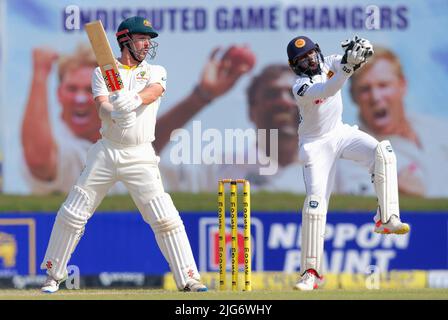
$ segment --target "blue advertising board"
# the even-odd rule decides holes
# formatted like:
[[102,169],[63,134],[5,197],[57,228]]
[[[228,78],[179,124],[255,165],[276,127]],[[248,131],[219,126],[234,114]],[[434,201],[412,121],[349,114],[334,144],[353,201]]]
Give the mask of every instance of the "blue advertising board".
[[[332,273],[364,273],[370,266],[377,266],[381,271],[400,270],[423,270],[448,269],[448,212],[402,212],[403,219],[411,225],[411,232],[407,235],[380,235],[373,233],[373,222],[371,214],[364,212],[330,212],[328,216],[325,237],[325,246],[324,269]],[[110,213],[96,213],[87,224],[85,233],[70,261],[79,268],[82,275],[97,275],[103,272],[138,272],[151,275],[160,275],[170,271],[156,243],[153,233],[137,212]],[[39,267],[45,253],[55,216],[54,213],[2,213],[0,217],[0,276],[43,274]],[[300,267],[300,233],[301,215],[294,213],[269,213],[253,212],[251,229],[252,233],[252,265],[254,271],[273,271],[296,272]],[[187,230],[198,267],[202,271],[218,271],[218,224],[216,212],[200,213],[188,212],[181,215]],[[243,243],[243,226],[240,220],[238,242]],[[230,255],[230,223],[227,237],[227,254]],[[243,269],[243,259],[242,255],[238,258]]]

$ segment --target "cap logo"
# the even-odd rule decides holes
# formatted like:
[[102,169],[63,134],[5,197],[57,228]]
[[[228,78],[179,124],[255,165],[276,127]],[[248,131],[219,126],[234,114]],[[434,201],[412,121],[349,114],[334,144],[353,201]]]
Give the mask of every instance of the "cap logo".
[[305,46],[306,42],[304,39],[300,38],[299,40],[298,38],[295,42],[295,46],[298,48],[301,48]]
[[143,22],[144,25],[148,27],[152,27],[151,23],[150,23],[146,18]]

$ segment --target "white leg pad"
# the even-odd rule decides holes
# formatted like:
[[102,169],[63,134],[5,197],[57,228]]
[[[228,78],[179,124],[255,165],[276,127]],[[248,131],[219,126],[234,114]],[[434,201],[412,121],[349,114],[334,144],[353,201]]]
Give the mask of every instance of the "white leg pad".
[[387,223],[392,215],[395,215],[400,218],[397,174],[396,157],[389,140],[384,140],[379,143],[376,149],[375,158],[375,163],[373,180],[378,200],[379,214],[382,223]]
[[67,198],[59,210],[54,224],[44,259],[41,265],[41,269],[47,269],[47,273],[57,280],[61,280],[67,277],[67,265],[70,258],[84,232],[85,225],[92,214],[93,206],[86,192],[77,186],[74,186]]
[[307,269],[314,269],[320,276],[322,273],[322,259],[323,253],[326,218],[327,210],[325,200],[323,197],[311,195],[306,197],[304,204],[302,215],[301,249],[301,271],[302,275]]
[[150,224],[155,234],[156,240],[164,256],[168,262],[173,273],[176,284],[179,290],[184,289],[188,280],[193,278],[200,281],[200,278],[189,241],[186,232],[184,225],[177,210],[174,205],[172,200],[169,194],[163,193],[150,200],[147,212],[142,213],[145,221]]

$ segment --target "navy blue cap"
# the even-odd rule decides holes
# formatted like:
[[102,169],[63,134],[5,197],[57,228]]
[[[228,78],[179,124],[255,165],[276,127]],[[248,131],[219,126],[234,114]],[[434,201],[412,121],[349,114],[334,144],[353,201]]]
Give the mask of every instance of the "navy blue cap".
[[288,59],[290,63],[297,57],[302,55],[312,50],[317,48],[317,46],[312,40],[307,37],[303,36],[298,36],[291,40],[288,44],[287,49]]

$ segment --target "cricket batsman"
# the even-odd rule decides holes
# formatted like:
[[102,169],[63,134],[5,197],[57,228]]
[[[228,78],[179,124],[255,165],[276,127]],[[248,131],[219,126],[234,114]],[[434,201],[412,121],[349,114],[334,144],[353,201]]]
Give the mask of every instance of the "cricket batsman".
[[387,140],[379,142],[367,133],[359,130],[357,126],[350,126],[342,122],[343,103],[342,103],[341,88],[353,73],[364,65],[373,54],[373,47],[368,40],[356,36],[351,40],[347,40],[342,43],[343,55],[335,55],[324,57],[318,45],[306,36],[298,36],[291,40],[287,47],[287,52],[289,65],[298,77],[292,89],[300,113],[299,136],[299,160],[302,164],[306,193],[302,214],[301,263],[301,278],[295,286],[296,289],[307,291],[317,289],[322,282],[322,260],[327,210],[335,176],[336,159],[340,158],[355,161],[367,168],[372,177],[378,200],[374,232],[382,234],[407,234],[410,229],[409,225],[401,222],[399,207],[396,158],[391,145]]
[[83,233],[86,224],[110,188],[118,181],[123,182],[144,219],[152,228],[158,245],[170,267],[179,290],[198,292],[207,291],[207,287],[200,282],[200,278],[183,222],[169,194],[165,193],[158,167],[159,160],[153,148],[156,116],[163,95],[166,89],[166,70],[162,66],[146,63],[145,58],[155,56],[157,44],[153,39],[159,36],[147,19],[136,16],[124,20],[119,26],[116,34],[122,55],[117,61],[119,72],[123,81],[124,89],[117,94],[110,96],[100,70],[96,68],[92,78],[92,88],[98,112],[102,122],[101,139],[88,150],[86,166],[57,213],[46,253],[41,268],[47,270],[48,277],[42,288],[43,292],[52,293],[57,291],[61,282],[67,278],[67,264]]

